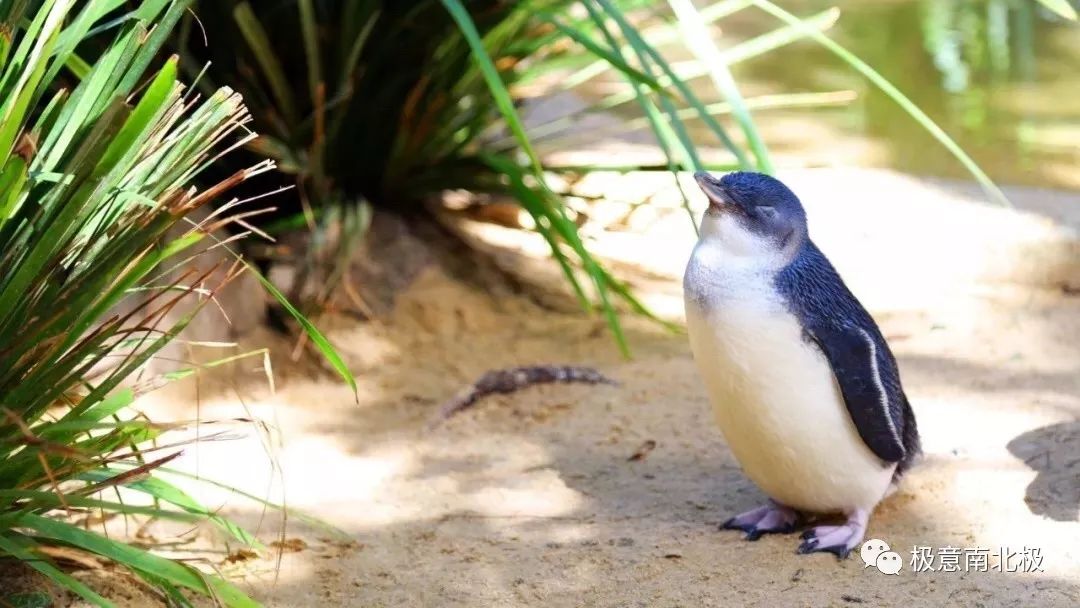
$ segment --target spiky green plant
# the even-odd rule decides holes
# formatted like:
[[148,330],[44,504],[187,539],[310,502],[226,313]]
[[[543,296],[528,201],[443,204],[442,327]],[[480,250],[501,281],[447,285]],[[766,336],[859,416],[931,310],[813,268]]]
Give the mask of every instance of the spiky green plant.
[[[203,0],[182,28],[177,47],[192,67],[213,59],[204,86],[226,81],[245,93],[261,136],[250,148],[275,159],[299,184],[294,204],[280,196],[275,203],[291,212],[270,228],[292,227],[306,223],[323,231],[331,221],[361,231],[365,222],[353,218],[365,203],[405,210],[444,190],[460,189],[512,195],[530,215],[586,310],[601,309],[622,348],[626,349],[614,308],[620,299],[634,310],[645,312],[632,293],[591,256],[561,195],[551,187],[551,173],[644,169],[667,171],[749,169],[772,172],[770,156],[751,115],[752,108],[830,103],[829,95],[772,96],[768,99],[743,99],[729,67],[805,38],[819,41],[884,90],[962,161],[995,196],[1001,194],[945,133],[876,72],[823,34],[839,17],[835,8],[802,20],[766,0],[723,0],[698,9],[691,0],[534,0],[518,2],[499,0],[283,0],[255,3],[248,0]],[[574,147],[582,138],[578,117],[593,112],[606,112],[623,105],[635,106],[640,115],[619,128],[650,129],[665,160],[657,166],[639,167],[623,162],[564,167],[547,161],[551,153]],[[578,114],[536,123],[522,121],[521,108],[537,98],[577,87],[602,75],[617,75],[625,89],[600,98]],[[754,6],[780,20],[779,28],[722,50],[714,42],[706,26]],[[706,104],[689,81],[709,76],[721,101]],[[659,48],[683,44],[696,61],[672,63]],[[710,138],[693,140],[687,122],[700,121]],[[704,161],[705,147],[726,151],[712,166]],[[302,277],[313,263],[310,255],[303,263]]]
[[[169,31],[188,7],[184,0],[145,0],[126,13],[118,0],[1,0],[0,5],[0,557],[17,558],[95,605],[112,604],[49,561],[47,547],[57,545],[79,549],[122,564],[159,591],[170,604],[188,605],[181,589],[212,596],[227,606],[253,605],[237,588],[186,563],[168,560],[72,523],[64,516],[84,512],[150,516],[181,521],[211,521],[245,544],[255,543],[253,538],[153,473],[179,452],[162,452],[147,444],[169,428],[123,414],[140,390],[120,384],[179,333],[217,287],[233,278],[243,265],[241,261],[213,275],[178,272],[165,281],[164,260],[172,267],[226,220],[214,216],[197,226],[188,216],[229,188],[273,166],[269,161],[238,171],[199,192],[192,185],[196,175],[229,147],[242,143],[249,116],[239,95],[224,87],[199,100],[179,84],[175,57],[148,74]],[[85,39],[111,35],[103,53],[90,64],[75,54]],[[120,488],[150,496],[150,506],[122,501]],[[118,308],[137,292],[139,304]],[[198,300],[181,315],[179,302]],[[70,90],[54,86],[62,80],[76,84]]]
[[[246,94],[261,136],[250,148],[275,159],[281,169],[296,176],[298,196],[294,211],[305,205],[309,222],[339,222],[366,203],[408,210],[439,191],[456,189],[509,193],[530,213],[586,310],[599,305],[624,348],[612,298],[621,298],[641,312],[645,308],[589,254],[567,209],[545,179],[545,166],[526,135],[518,109],[523,98],[512,86],[560,65],[586,65],[597,59],[626,75],[663,138],[672,170],[705,168],[676,109],[684,105],[709,124],[720,142],[732,152],[733,166],[770,166],[762,147],[755,162],[748,157],[687,86],[670,93],[657,81],[674,74],[670,65],[648,44],[636,38],[624,54],[612,44],[634,30],[618,7],[605,2],[586,3],[591,11],[571,18],[566,11],[578,2],[558,0],[516,3],[493,0],[393,2],[366,0],[331,2],[307,0],[266,3],[202,1],[183,27],[179,43],[182,56],[194,58],[192,65],[212,59],[205,83],[228,82]],[[516,149],[501,149],[493,144],[504,132],[514,139]],[[362,230],[362,220],[346,224]]]

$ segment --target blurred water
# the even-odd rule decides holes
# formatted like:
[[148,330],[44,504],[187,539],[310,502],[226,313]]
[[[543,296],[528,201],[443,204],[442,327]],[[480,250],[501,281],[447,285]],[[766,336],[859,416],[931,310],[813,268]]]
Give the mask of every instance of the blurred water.
[[[804,17],[837,5],[842,15],[829,34],[881,72],[929,114],[997,181],[1080,189],[1080,26],[1057,19],[1032,0],[847,0],[836,2],[804,0],[781,3],[789,10]],[[755,117],[780,165],[843,165],[886,166],[918,174],[965,177],[965,169],[894,103],[828,51],[811,42],[801,42],[735,65],[733,70],[745,96],[849,89],[858,92],[856,101],[840,108],[810,108],[794,110],[758,110]],[[716,38],[727,47],[777,27],[775,20],[751,7],[721,21]],[[704,96],[717,98],[706,78],[693,83]],[[707,142],[707,131],[698,128],[694,135]]]

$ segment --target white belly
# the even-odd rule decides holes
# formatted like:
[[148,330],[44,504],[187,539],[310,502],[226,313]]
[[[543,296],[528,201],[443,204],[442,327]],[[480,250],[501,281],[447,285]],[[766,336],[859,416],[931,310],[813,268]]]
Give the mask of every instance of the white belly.
[[887,491],[895,465],[886,465],[863,443],[848,413],[829,364],[816,345],[805,341],[797,319],[785,310],[767,277],[725,277],[722,287],[695,274],[693,261],[686,278],[686,315],[691,347],[718,423],[732,451],[749,478],[774,500],[797,509],[816,512],[850,511],[856,508],[872,509]]

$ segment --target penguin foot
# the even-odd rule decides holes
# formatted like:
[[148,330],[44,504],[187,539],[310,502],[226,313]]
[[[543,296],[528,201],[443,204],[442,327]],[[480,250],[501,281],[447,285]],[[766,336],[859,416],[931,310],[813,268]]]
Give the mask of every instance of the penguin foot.
[[746,540],[755,541],[765,534],[782,533],[789,533],[794,531],[798,522],[799,516],[795,510],[770,500],[768,504],[753,510],[742,513],[728,520],[721,525],[721,529],[734,529],[746,532]]
[[865,534],[870,512],[864,509],[858,509],[849,514],[846,524],[840,525],[817,526],[804,532],[801,537],[803,541],[798,548],[797,553],[802,554],[817,552],[827,552],[835,554],[839,559],[846,558],[855,547],[859,546]]

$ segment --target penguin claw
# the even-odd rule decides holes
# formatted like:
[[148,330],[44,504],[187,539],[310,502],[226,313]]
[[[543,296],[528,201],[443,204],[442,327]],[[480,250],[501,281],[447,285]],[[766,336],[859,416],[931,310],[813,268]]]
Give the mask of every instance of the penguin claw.
[[769,504],[731,518],[720,525],[721,529],[732,529],[744,532],[746,541],[756,541],[766,534],[781,534],[793,532],[798,521],[798,513],[794,510],[776,503],[771,502]]
[[838,545],[820,546],[818,539],[812,538],[800,544],[796,552],[798,554],[807,554],[817,552],[832,553],[839,559],[844,559],[849,556],[852,549],[845,544]]
[[742,523],[737,523],[737,518],[733,517],[724,522],[720,527],[722,529],[737,530],[745,533],[745,539],[751,541],[758,540],[765,532],[756,528],[754,524]]
[[750,541],[756,541],[766,534],[785,534],[794,532],[795,526],[793,524],[775,528],[763,529],[765,528],[756,528],[749,530],[745,536],[745,540]]
[[838,526],[820,526],[809,529],[800,536],[803,540],[797,550],[797,554],[805,554],[817,552],[833,553],[839,559],[844,559],[848,557],[853,549],[860,544],[865,533],[869,512],[861,509],[855,511],[850,514],[846,523]]

